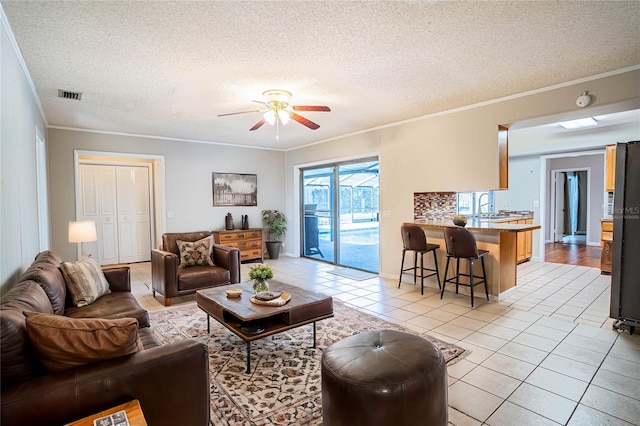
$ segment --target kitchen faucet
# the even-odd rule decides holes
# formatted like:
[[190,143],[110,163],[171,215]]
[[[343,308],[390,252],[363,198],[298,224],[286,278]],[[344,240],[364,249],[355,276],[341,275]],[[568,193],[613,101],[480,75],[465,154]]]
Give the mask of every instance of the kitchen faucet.
[[[489,195],[487,192],[483,192],[478,198],[477,203],[477,212],[476,216],[480,216],[482,212],[482,207],[485,206],[489,207]],[[484,195],[485,197],[486,195],[487,199],[486,203],[482,204],[482,199]]]

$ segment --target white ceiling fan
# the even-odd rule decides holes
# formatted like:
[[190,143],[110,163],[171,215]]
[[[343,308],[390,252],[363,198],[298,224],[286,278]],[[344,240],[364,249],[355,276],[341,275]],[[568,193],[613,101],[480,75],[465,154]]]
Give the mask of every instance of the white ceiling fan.
[[231,113],[219,114],[218,117],[248,113],[262,112],[263,116],[254,126],[249,129],[251,131],[257,130],[266,123],[270,125],[276,125],[279,132],[279,125],[286,125],[292,120],[296,121],[312,130],[317,130],[320,126],[316,123],[296,113],[296,111],[308,111],[329,112],[332,110],[327,106],[307,106],[291,105],[291,99],[292,95],[289,91],[277,89],[271,89],[263,92],[265,101],[252,100],[254,102],[263,104],[266,108]]

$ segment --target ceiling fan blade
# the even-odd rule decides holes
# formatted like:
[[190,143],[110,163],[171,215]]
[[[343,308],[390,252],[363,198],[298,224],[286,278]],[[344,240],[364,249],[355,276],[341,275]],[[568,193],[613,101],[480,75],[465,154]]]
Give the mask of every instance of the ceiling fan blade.
[[314,111],[329,112],[332,110],[327,106],[292,106],[293,110],[296,111]]
[[248,111],[235,112],[231,113],[219,114],[218,117],[234,115],[247,113],[260,112],[260,110],[250,110]]
[[253,131],[258,129],[265,123],[265,119],[264,118],[259,121],[251,128],[248,130]]
[[291,112],[290,111],[290,115],[292,119],[300,123],[313,130],[317,130],[320,126],[317,124],[295,113]]
[[259,103],[264,105],[267,106],[267,103],[263,101],[256,100],[252,100],[252,102]]

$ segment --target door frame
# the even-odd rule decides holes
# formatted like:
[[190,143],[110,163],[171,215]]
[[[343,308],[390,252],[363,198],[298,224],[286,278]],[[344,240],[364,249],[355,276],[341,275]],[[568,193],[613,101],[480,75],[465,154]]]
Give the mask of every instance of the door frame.
[[[547,217],[549,211],[548,206],[551,202],[551,174],[547,172],[551,160],[557,158],[575,157],[589,155],[602,155],[603,165],[605,161],[605,148],[597,150],[593,150],[566,152],[557,154],[550,154],[540,155],[540,225],[541,227],[540,232],[541,238],[539,238],[539,261],[544,263],[545,257],[545,245],[548,241],[549,229],[549,221]],[[587,244],[590,231],[589,223],[587,223]],[[589,189],[591,186],[589,176]],[[592,196],[587,199],[590,200]]]
[[[302,203],[302,198],[301,169],[310,168],[328,164],[339,163],[362,159],[377,157],[379,162],[381,157],[380,152],[372,152],[370,153],[364,153],[356,155],[326,159],[312,162],[293,165],[293,192],[292,196],[293,202],[292,207],[293,211],[287,211],[289,221],[292,226],[289,227],[288,240],[291,244],[286,251],[287,256],[294,257],[301,257],[301,235],[302,223],[300,217],[304,207]],[[380,179],[382,179],[382,172],[380,169]]]
[[550,236],[552,237],[550,242],[556,242],[557,235],[556,234],[557,229],[558,207],[556,203],[556,181],[558,173],[586,171],[587,173],[587,207],[586,230],[586,239],[585,244],[589,243],[590,227],[590,219],[591,197],[590,193],[591,187],[591,167],[578,167],[580,168],[552,169],[550,172],[550,192],[551,190],[550,199],[549,217],[550,219]]
[[[159,155],[109,152],[82,150],[74,150],[74,174],[75,196],[75,219],[81,215],[80,194],[80,181],[79,164],[136,166],[146,165],[150,168],[149,179],[149,190],[150,204],[152,211],[150,215],[151,237],[151,247],[156,247],[166,229],[166,223],[164,219],[166,215],[165,184],[165,156]],[[78,245],[77,256],[81,256],[80,245]]]

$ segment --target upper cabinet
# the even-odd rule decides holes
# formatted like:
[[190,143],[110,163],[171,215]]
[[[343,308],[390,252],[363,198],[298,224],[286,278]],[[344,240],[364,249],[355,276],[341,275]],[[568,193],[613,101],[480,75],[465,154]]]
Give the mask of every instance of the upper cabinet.
[[610,145],[605,146],[606,150],[605,189],[608,192],[614,192],[615,188],[615,174],[616,152],[616,144]]
[[508,166],[508,128],[499,124],[498,129],[498,144],[499,166],[499,189],[508,189],[508,177],[509,173]]

